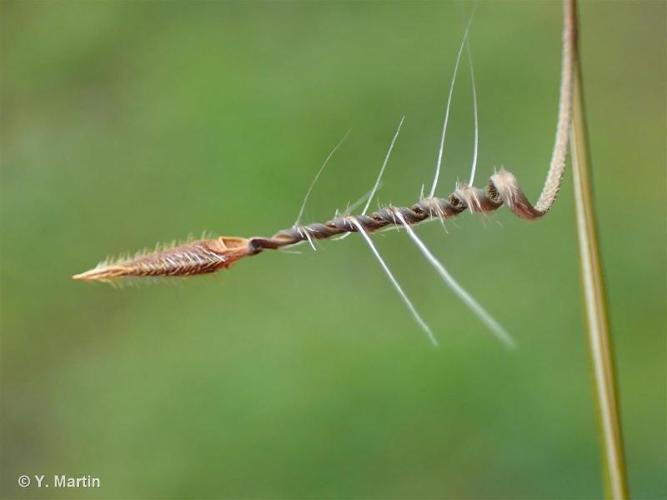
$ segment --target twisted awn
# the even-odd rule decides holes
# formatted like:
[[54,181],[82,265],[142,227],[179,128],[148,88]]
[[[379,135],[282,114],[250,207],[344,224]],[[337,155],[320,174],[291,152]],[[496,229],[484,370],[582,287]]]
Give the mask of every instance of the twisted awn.
[[[313,241],[347,236],[352,233],[360,233],[375,255],[408,308],[433,343],[437,343],[430,329],[411,303],[373,244],[370,234],[389,227],[404,228],[414,242],[443,278],[504,343],[511,344],[511,339],[505,330],[465,292],[428,250],[411,227],[434,218],[443,220],[455,217],[467,209],[475,213],[490,213],[505,205],[518,217],[527,220],[535,220],[545,216],[554,205],[562,182],[565,166],[570,126],[574,63],[575,29],[573,5],[566,1],[564,5],[559,106],[554,146],[545,182],[537,202],[533,205],[528,199],[515,176],[503,168],[490,177],[484,189],[473,187],[477,164],[478,132],[477,99],[472,62],[468,43],[469,21],[458,50],[454,72],[449,91],[433,183],[428,196],[407,207],[387,206],[368,214],[367,211],[379,185],[402,124],[402,119],[394,136],[377,179],[360,215],[339,215],[323,223],[300,224],[304,209],[314,185],[327,163],[344,140],[347,134],[329,154],[309,187],[295,224],[268,237],[231,237],[223,236],[192,241],[154,252],[142,253],[126,259],[102,263],[93,269],[72,277],[78,280],[107,282],[126,277],[158,277],[189,276],[211,273],[227,268],[242,258],[259,254],[266,250],[278,250],[308,241],[314,247]],[[456,190],[446,198],[435,197],[443,159],[445,139],[454,85],[462,53],[467,45],[473,91],[475,127],[474,153],[469,183],[457,185]]]

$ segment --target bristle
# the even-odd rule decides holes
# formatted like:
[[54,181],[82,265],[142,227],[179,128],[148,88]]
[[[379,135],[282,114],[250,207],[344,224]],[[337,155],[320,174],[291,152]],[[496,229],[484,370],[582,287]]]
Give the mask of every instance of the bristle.
[[396,215],[412,240],[429,262],[436,270],[450,288],[471,310],[489,329],[497,338],[509,347],[514,347],[515,345],[511,335],[491,316],[453,277],[439,260],[437,260],[424,243],[417,235],[407,222],[401,213],[397,211]]
[[366,232],[363,227],[355,217],[349,217],[351,223],[363,237],[376,259],[377,259],[386,275],[415,320],[423,330],[432,344],[437,347],[439,344],[430,327],[421,316],[397,280],[380,254],[369,235]]
[[466,27],[458,50],[452,78],[450,84],[448,98],[444,117],[436,166],[433,182],[429,195],[429,197],[434,197],[438,182],[443,158],[445,141],[452,101],[453,92],[456,81],[459,66],[463,49],[467,41],[468,35],[472,21],[472,17],[471,17]]

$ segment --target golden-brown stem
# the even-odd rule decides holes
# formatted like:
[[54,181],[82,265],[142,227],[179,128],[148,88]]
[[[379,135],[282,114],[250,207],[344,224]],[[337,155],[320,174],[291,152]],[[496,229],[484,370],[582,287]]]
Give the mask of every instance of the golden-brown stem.
[[590,166],[582,89],[581,68],[577,50],[575,73],[571,151],[582,282],[594,379],[594,387],[598,410],[606,494],[607,498],[624,499],[629,497],[626,474],[622,434],[617,395],[616,377],[612,344],[607,313],[605,287],[599,254],[596,222],[593,202]]

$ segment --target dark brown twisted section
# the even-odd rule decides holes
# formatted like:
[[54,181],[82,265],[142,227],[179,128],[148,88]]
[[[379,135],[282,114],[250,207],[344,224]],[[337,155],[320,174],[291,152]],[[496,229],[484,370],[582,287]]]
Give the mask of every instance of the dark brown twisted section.
[[325,240],[348,233],[359,232],[356,221],[365,232],[372,233],[391,226],[402,227],[401,218],[411,225],[415,225],[433,218],[450,219],[467,210],[477,213],[486,213],[495,211],[504,204],[518,217],[529,220],[537,219],[545,215],[547,211],[539,211],[527,199],[514,176],[506,170],[502,170],[492,176],[484,190],[474,187],[461,185],[447,198],[425,198],[409,207],[385,207],[367,215],[339,216],[326,222],[295,226],[279,231],[270,238],[256,237],[248,239],[252,254],[268,249],[278,249],[312,240]]

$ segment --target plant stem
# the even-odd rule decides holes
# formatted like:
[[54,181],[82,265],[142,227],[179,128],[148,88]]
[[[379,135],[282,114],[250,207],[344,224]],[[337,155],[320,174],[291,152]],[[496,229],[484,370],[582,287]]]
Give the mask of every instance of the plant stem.
[[595,391],[601,435],[601,447],[606,497],[616,499],[629,499],[621,424],[619,413],[614,359],[608,319],[604,279],[601,266],[591,182],[591,175],[580,64],[579,51],[576,49],[574,80],[572,141],[571,146],[577,226],[581,266],[582,283],[587,320]]

